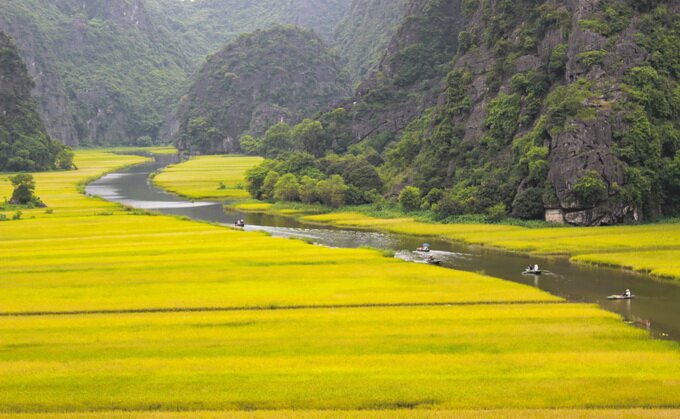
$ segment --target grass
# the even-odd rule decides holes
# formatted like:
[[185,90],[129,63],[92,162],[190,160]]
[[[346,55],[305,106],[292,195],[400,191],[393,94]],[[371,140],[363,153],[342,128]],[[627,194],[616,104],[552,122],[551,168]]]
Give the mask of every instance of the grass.
[[594,408],[677,407],[680,402],[680,356],[672,343],[649,340],[643,331],[626,326],[614,316],[588,305],[525,305],[520,307],[504,306],[326,309],[225,313],[183,313],[156,315],[147,314],[22,318],[0,321],[0,406],[6,412],[81,411],[113,408],[136,411],[159,410],[370,409],[428,408],[432,409],[565,408]]
[[180,164],[168,167],[153,179],[155,184],[167,190],[192,199],[239,199],[248,198],[249,194],[244,190],[244,171],[257,165],[263,160],[258,157],[221,156],[199,156]]
[[27,413],[26,417],[127,417],[145,415],[164,417],[266,416],[341,417],[446,417],[462,408],[468,417],[527,416],[640,416],[672,417],[680,406],[680,351],[676,343],[651,339],[646,332],[626,325],[616,316],[591,305],[569,304],[540,290],[485,276],[393,260],[367,249],[332,249],[168,217],[143,215],[76,193],[79,184],[99,174],[145,159],[83,150],[76,155],[79,171],[39,174],[37,190],[55,213],[29,210],[30,218],[0,223],[1,278],[0,283],[0,416]]

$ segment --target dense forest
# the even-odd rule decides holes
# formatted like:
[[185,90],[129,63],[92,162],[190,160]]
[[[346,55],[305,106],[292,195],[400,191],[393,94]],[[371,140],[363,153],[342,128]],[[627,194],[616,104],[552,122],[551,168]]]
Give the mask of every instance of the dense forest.
[[338,59],[313,32],[292,26],[279,26],[272,29],[243,35],[209,58],[199,73],[195,82],[180,104],[178,115],[179,124],[178,141],[179,148],[193,153],[239,152],[239,139],[245,135],[244,148],[255,152],[254,144],[247,146],[248,137],[261,136],[268,127],[282,120],[294,123],[314,114],[320,109],[350,94],[350,80],[341,70]]
[[60,143],[51,139],[47,133],[43,122],[36,110],[36,103],[29,93],[33,87],[33,82],[28,73],[25,65],[12,38],[0,31],[0,171],[39,171],[55,169],[70,169],[72,165],[72,152],[66,147]]
[[[296,152],[282,154],[251,173],[253,196],[273,199],[275,181],[264,181],[270,173],[274,179],[292,174],[299,183],[310,177],[319,181],[339,175],[348,188],[344,203],[368,203],[394,199],[408,187],[406,208],[427,210],[441,218],[465,214],[488,214],[491,218],[508,215],[528,219],[544,218],[584,225],[608,224],[678,214],[680,185],[680,90],[678,86],[680,66],[680,1],[581,1],[567,4],[557,1],[459,0],[415,0],[374,75],[360,85],[352,102],[318,117],[316,139],[294,140]],[[311,149],[305,144],[326,144],[322,150]],[[293,194],[291,200],[309,200]],[[360,167],[365,176],[355,176]]]

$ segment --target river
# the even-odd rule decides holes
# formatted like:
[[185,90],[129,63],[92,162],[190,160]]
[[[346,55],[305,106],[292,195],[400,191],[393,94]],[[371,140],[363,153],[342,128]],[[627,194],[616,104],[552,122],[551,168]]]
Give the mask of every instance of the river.
[[[154,162],[139,165],[107,175],[87,186],[86,193],[136,208],[158,211],[166,214],[186,216],[192,219],[230,225],[242,217],[246,222],[246,231],[266,231],[274,236],[295,237],[319,244],[335,247],[369,247],[395,251],[396,257],[417,263],[425,263],[424,258],[412,250],[427,241],[433,250],[431,254],[442,262],[442,267],[484,273],[491,276],[536,287],[573,302],[595,303],[606,310],[620,314],[625,321],[648,330],[655,337],[680,341],[680,283],[634,273],[624,270],[571,264],[566,258],[538,258],[477,246],[472,246],[430,238],[416,237],[305,224],[287,217],[258,214],[246,214],[225,210],[222,202],[194,202],[158,189],[150,182],[150,174],[176,161],[175,156],[157,156]],[[608,301],[606,295],[620,293],[628,287],[636,296],[636,300]],[[538,263],[547,273],[540,276],[521,274],[529,263]]]

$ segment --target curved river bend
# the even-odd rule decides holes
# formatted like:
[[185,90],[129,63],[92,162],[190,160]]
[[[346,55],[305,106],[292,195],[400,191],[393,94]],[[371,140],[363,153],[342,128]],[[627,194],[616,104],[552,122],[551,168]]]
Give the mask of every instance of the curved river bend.
[[[286,217],[225,211],[221,202],[191,202],[178,196],[161,191],[151,183],[150,174],[178,160],[176,156],[157,156],[155,161],[109,174],[87,186],[86,193],[99,196],[107,200],[138,208],[158,211],[166,214],[186,216],[193,219],[231,225],[239,218],[246,219],[246,231],[266,231],[275,236],[294,237],[333,247],[358,247],[363,246],[396,251],[396,257],[415,262],[425,263],[422,257],[411,251],[429,239],[435,257],[441,260],[443,267],[469,271],[482,272],[495,277],[536,287],[574,302],[596,303],[605,309],[622,315],[626,321],[647,329],[656,337],[680,341],[680,283],[656,279],[651,277],[622,270],[575,265],[568,262],[566,258],[541,259],[537,261],[529,256],[513,254],[497,250],[434,239],[420,238],[392,234],[327,227],[311,226]],[[638,297],[631,301],[608,301],[605,296],[621,292],[628,287]],[[535,262],[549,272],[541,276],[523,275],[522,272],[527,265]]]

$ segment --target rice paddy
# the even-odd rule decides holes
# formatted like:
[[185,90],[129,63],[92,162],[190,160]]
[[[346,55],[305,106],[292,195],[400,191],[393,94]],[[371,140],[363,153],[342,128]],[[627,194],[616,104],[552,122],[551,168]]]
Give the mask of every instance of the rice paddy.
[[259,157],[229,156],[198,156],[180,164],[166,168],[154,178],[154,183],[167,190],[189,198],[198,199],[241,199],[248,198],[249,194],[244,188],[244,174],[246,170],[257,165],[263,160]]
[[27,414],[19,417],[214,417],[218,416],[277,417],[447,417],[454,413],[469,417],[584,416],[678,416],[680,405],[680,348],[673,342],[652,340],[644,331],[625,325],[620,318],[590,305],[569,303],[536,289],[480,275],[397,261],[367,249],[332,249],[170,217],[144,214],[77,193],[78,185],[91,177],[144,158],[89,151],[76,153],[78,171],[37,175],[38,193],[54,212],[48,215],[44,209],[27,210],[24,219],[0,223],[2,274],[0,281],[0,415]]

